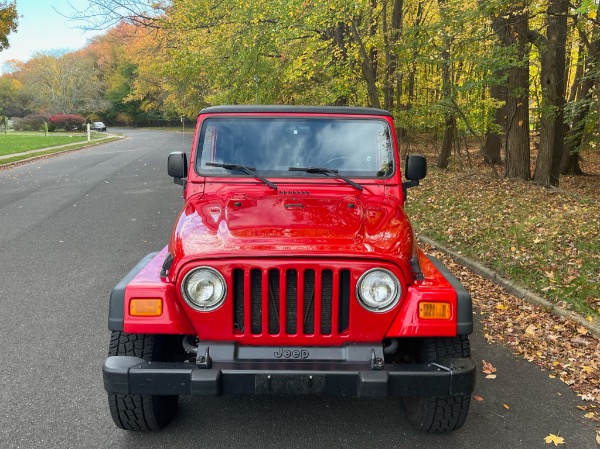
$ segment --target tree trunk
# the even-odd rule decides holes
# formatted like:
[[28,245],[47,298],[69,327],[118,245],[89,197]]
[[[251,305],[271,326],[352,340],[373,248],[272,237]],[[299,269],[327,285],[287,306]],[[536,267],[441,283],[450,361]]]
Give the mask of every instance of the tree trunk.
[[[501,152],[503,145],[503,135],[507,130],[507,108],[508,92],[506,79],[508,74],[506,68],[501,68],[493,70],[493,77],[494,81],[490,88],[490,97],[503,105],[496,109],[493,123],[501,130],[502,134],[495,131],[486,130],[486,139],[482,150],[484,162],[491,165],[497,165],[502,164]],[[501,16],[497,16],[492,19],[492,27],[497,35],[501,45],[505,47],[510,45],[508,33],[508,24],[506,19]]]
[[[378,73],[378,51],[376,46],[373,44],[369,52],[369,63],[374,75],[375,79],[377,79]],[[377,8],[377,0],[371,0],[371,7],[369,17],[370,22],[369,31],[369,35],[371,39],[376,35],[377,29],[377,19],[372,16],[373,11]]]
[[[335,65],[338,60],[342,62],[347,61],[347,52],[346,37],[348,33],[348,30],[344,22],[339,22],[333,31],[333,38],[335,45],[339,51],[339,55],[338,57],[334,51],[333,62]],[[334,105],[339,106],[349,106],[349,99],[347,95],[340,95],[335,100]]]
[[547,17],[547,38],[543,39],[538,35],[534,41],[540,50],[541,64],[542,105],[540,142],[533,181],[545,186],[559,186],[559,169],[564,147],[564,130],[565,74],[568,2],[564,0],[553,0],[548,4]]
[[[452,83],[450,68],[450,58],[451,54],[450,43],[450,37],[446,31],[446,27],[443,27],[442,36],[442,43],[443,47],[441,56],[442,58],[442,96],[441,100],[446,108],[445,114],[444,133],[442,148],[437,161],[437,168],[448,168],[449,161],[454,143],[456,134],[456,119],[454,111],[452,107],[453,102]],[[447,0],[438,0],[441,16],[443,21],[447,21],[445,10]]]
[[[394,44],[396,48],[399,42],[402,37],[403,23],[404,18],[403,14],[404,0],[394,0],[394,7],[392,13],[392,34],[394,38]],[[396,107],[400,108],[403,89],[403,73],[398,70],[398,55],[395,53],[395,66],[394,71],[396,80],[395,95],[395,103]],[[397,52],[397,47],[395,51]]]
[[[415,48],[412,53],[411,69],[408,77],[407,92],[407,102],[406,109],[409,110],[411,109],[415,96],[416,73],[417,69],[417,58],[419,54],[417,48]],[[422,24],[424,20],[424,6],[422,1],[419,1],[417,8],[416,18],[413,27],[418,30]],[[419,34],[417,30],[415,40]]]
[[361,59],[361,70],[366,83],[369,102],[369,106],[375,108],[380,108],[381,106],[378,89],[376,83],[376,68],[372,64],[371,58],[358,31],[355,20],[351,21],[352,34],[359,51]]
[[529,99],[529,78],[528,29],[528,18],[527,13],[523,11],[526,5],[522,4],[513,5],[514,10],[508,14],[509,40],[516,45],[516,63],[509,69],[508,82],[508,90],[507,113],[508,121],[506,145],[505,172],[507,177],[525,180],[530,180],[529,111],[528,107]]
[[384,101],[384,109],[391,110],[400,105],[400,101],[402,88],[401,78],[401,73],[397,73],[398,63],[398,45],[402,35],[403,17],[403,0],[394,0],[393,5],[392,16],[389,31],[387,25],[387,11],[384,6],[383,13],[384,39],[384,44],[387,64],[385,78]]

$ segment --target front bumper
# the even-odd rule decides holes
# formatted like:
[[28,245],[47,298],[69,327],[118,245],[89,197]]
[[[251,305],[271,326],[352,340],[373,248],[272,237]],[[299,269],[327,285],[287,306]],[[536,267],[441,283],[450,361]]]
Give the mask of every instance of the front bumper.
[[214,360],[208,369],[189,362],[151,362],[132,356],[113,356],[107,358],[103,367],[104,387],[110,394],[197,395],[243,394],[248,395],[313,395],[371,397],[400,396],[449,396],[472,393],[475,383],[475,366],[470,358],[446,359],[427,364],[394,364],[378,365],[375,370],[369,361],[345,360],[280,361],[270,360]]

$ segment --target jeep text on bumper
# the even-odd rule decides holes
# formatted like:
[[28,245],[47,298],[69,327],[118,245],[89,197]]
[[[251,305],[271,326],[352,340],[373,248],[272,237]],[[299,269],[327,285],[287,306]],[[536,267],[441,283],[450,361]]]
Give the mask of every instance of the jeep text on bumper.
[[426,173],[426,161],[418,155],[407,158],[403,183],[392,117],[386,111],[364,108],[257,106],[228,106],[207,108],[200,113],[189,164],[185,153],[171,153],[167,171],[184,189],[185,204],[177,220],[168,246],[144,258],[112,291],[109,310],[110,347],[102,372],[114,424],[126,430],[156,430],[168,424],[176,412],[178,395],[265,394],[377,397],[401,396],[408,420],[419,429],[441,433],[461,428],[466,418],[476,376],[468,339],[473,327],[471,297],[440,261],[421,252],[403,207],[408,188],[416,186]]

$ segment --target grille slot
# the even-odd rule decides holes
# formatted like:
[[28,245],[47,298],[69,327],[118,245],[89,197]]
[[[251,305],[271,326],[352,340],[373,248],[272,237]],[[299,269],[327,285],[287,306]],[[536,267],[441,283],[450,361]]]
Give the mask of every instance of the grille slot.
[[331,270],[325,270],[322,272],[321,295],[321,333],[324,335],[331,335],[332,311],[333,279],[333,274]]
[[251,332],[256,335],[262,333],[262,309],[261,305],[262,293],[262,277],[261,270],[257,269],[253,269],[250,273],[250,279],[251,293],[250,297],[251,311]]
[[235,269],[233,272],[233,286],[234,290],[233,294],[234,308],[234,333],[244,333],[244,271],[241,269]]
[[345,269],[340,271],[339,282],[339,311],[338,332],[341,333],[349,329],[350,296],[351,292],[350,285],[351,281],[350,270]]
[[297,286],[298,278],[296,270],[292,269],[287,271],[286,280],[286,334],[295,334],[297,327]]
[[280,275],[279,271],[275,269],[271,269],[268,273],[268,305],[269,333],[273,335],[279,333],[279,321],[280,299]]
[[315,286],[315,271],[311,269],[304,271],[304,302],[303,300],[304,308],[304,319],[303,328],[304,334],[310,335],[314,334],[314,308]]
[[267,269],[253,267],[232,269],[234,333],[238,334],[267,335],[312,335],[316,333],[327,335],[344,332],[349,329],[349,315],[351,291],[351,273],[349,269],[337,269],[329,268],[321,269],[309,267],[287,268],[272,267]]

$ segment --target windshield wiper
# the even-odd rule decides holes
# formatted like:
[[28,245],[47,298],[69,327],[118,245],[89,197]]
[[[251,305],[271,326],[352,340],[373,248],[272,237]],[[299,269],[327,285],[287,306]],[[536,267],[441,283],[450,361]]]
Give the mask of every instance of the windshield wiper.
[[291,171],[300,171],[308,173],[318,173],[328,175],[334,175],[334,177],[341,179],[350,185],[361,191],[365,188],[363,186],[355,182],[343,175],[341,175],[337,169],[332,169],[321,167],[289,167],[288,170]]
[[257,173],[255,167],[252,167],[238,164],[222,163],[216,163],[208,162],[204,165],[216,167],[224,168],[228,170],[234,170],[241,171],[260,180],[265,184],[270,187],[276,190],[278,189],[278,186],[272,182]]

